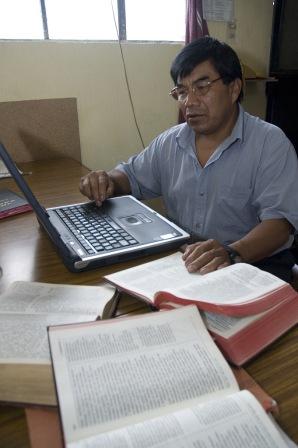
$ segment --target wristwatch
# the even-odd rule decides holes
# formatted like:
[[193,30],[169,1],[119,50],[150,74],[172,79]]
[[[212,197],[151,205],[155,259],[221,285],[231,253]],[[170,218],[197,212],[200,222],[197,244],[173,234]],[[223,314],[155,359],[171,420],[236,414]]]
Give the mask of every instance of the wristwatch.
[[227,245],[223,245],[224,248],[228,254],[229,258],[231,264],[239,263],[243,261],[241,256],[238,251]]

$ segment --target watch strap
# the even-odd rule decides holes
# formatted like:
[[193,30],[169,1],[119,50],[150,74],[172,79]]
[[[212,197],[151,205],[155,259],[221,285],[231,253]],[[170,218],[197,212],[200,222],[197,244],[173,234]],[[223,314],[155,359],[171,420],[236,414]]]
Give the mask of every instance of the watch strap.
[[231,264],[239,263],[242,262],[242,258],[238,251],[231,247],[227,245],[223,245],[224,248],[228,254],[230,261]]

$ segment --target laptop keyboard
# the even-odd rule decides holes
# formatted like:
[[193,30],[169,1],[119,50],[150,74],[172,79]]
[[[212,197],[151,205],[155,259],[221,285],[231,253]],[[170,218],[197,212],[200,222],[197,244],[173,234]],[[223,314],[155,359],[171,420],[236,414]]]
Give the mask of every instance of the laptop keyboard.
[[76,237],[87,252],[88,254],[92,254],[103,251],[119,249],[137,244],[139,242],[134,238],[107,215],[98,213],[98,207],[92,204],[85,204],[62,208],[56,210],[58,215]]

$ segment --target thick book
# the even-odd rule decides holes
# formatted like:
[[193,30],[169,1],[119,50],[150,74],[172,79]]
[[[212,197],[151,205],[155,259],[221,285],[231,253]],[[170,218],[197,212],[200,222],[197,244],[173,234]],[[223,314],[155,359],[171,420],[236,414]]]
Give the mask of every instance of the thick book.
[[26,212],[32,210],[31,206],[28,203],[26,199],[14,192],[8,189],[0,189],[0,219],[10,216]]
[[0,362],[22,364],[31,363],[50,363],[47,334],[47,326],[52,325],[88,321],[110,317],[111,310],[115,295],[115,288],[108,284],[96,286],[68,285],[35,282],[15,281],[0,297]]
[[169,256],[106,276],[105,279],[120,289],[145,301],[157,309],[164,308],[175,308],[189,304],[194,304],[201,310],[207,327],[212,334],[216,342],[227,358],[236,365],[240,366],[257,354],[298,322],[298,294],[290,285],[271,274],[263,271],[251,265],[243,263],[232,265],[220,270],[204,275],[197,273],[188,273],[181,258],[183,254],[179,252]]
[[[17,402],[28,402],[32,400],[38,403],[48,402],[48,398],[53,391],[53,386],[50,367],[50,358],[47,333],[48,325],[88,321],[110,317],[113,312],[116,292],[115,288],[108,284],[96,286],[67,285],[33,282],[18,281],[13,283],[0,297],[0,401]],[[21,377],[23,382],[18,382]],[[40,394],[36,391],[40,389]]]
[[195,306],[187,306],[175,310],[146,314],[125,319],[49,327],[49,339],[65,446],[69,448],[96,447],[115,448],[121,446],[171,447],[175,446],[234,447],[283,448],[287,446],[257,399],[248,390],[240,391],[232,371],[209,334]]

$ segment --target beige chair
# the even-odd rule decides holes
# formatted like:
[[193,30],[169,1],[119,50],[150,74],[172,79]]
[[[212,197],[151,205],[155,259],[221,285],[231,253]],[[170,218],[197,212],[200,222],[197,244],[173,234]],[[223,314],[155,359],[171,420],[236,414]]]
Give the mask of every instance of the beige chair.
[[56,99],[48,99],[17,101],[4,102],[0,103],[0,140],[5,146],[16,163],[23,162],[61,157],[69,157],[81,162],[81,155],[77,106],[76,98],[60,98]]

